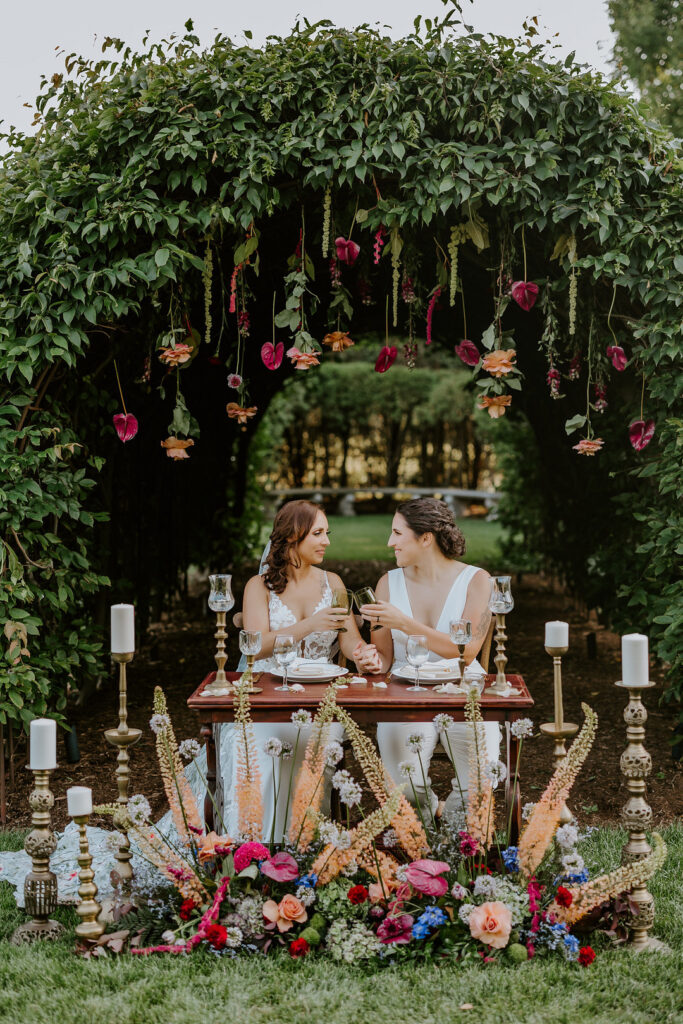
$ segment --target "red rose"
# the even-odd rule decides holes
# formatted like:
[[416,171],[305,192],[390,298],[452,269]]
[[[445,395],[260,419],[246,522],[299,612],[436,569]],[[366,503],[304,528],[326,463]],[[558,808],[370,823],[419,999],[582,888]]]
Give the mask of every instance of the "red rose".
[[216,924],[210,924],[205,933],[205,938],[213,948],[219,950],[225,947],[227,939],[227,929],[223,926]]
[[562,907],[569,907],[573,901],[573,895],[569,890],[562,886],[558,886],[555,898],[555,902]]
[[193,899],[186,899],[181,903],[179,914],[181,920],[185,921],[189,920],[196,908]]
[[582,966],[587,967],[594,961],[596,955],[591,946],[585,946],[580,948],[578,959],[578,963]]
[[357,905],[364,903],[369,898],[369,890],[363,885],[359,884],[351,887],[348,891],[347,895],[349,900],[352,904]]
[[300,958],[309,953],[310,949],[309,943],[303,938],[297,938],[292,941],[289,948],[290,956],[294,958]]

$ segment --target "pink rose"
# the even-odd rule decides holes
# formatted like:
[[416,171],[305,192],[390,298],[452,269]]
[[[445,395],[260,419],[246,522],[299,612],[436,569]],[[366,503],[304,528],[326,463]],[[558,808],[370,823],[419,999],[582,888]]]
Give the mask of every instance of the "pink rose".
[[299,875],[299,869],[296,860],[289,854],[285,852],[279,852],[274,855],[268,860],[261,864],[261,873],[274,880],[280,882],[291,881]]
[[438,876],[450,870],[450,865],[444,862],[423,859],[411,863],[406,870],[406,877],[413,887],[421,892],[438,898],[446,893],[448,886],[447,880]]
[[276,926],[279,932],[289,931],[294,923],[302,923],[306,921],[308,916],[303,904],[292,894],[286,894],[278,905],[274,900],[268,900],[263,906],[262,912],[265,919]]
[[503,903],[496,901],[485,903],[475,908],[469,918],[469,928],[474,939],[494,948],[504,948],[509,940],[512,918],[511,912]]

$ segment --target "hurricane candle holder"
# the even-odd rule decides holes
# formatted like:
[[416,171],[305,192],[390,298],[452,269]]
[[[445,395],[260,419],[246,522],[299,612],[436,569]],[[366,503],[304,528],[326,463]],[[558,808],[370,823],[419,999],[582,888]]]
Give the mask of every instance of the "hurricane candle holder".
[[510,688],[507,682],[505,669],[507,664],[507,657],[505,653],[505,644],[507,637],[505,630],[505,616],[514,609],[514,602],[511,592],[511,576],[499,576],[491,578],[491,589],[489,601],[489,609],[496,617],[496,631],[495,635],[496,647],[496,655],[494,659],[497,669],[495,682],[485,691],[490,694],[505,695],[509,694]]
[[12,935],[11,942],[17,946],[43,939],[57,939],[65,930],[60,923],[49,918],[57,906],[58,889],[56,875],[50,869],[50,858],[58,844],[51,827],[51,810],[54,804],[54,798],[49,785],[50,770],[33,768],[34,788],[28,799],[32,812],[32,829],[26,838],[24,848],[32,861],[32,869],[26,876],[24,886],[25,909],[33,919],[19,926]]
[[[568,626],[564,623],[547,623],[546,628],[546,639],[545,650],[553,659],[554,707],[554,721],[550,723],[544,723],[540,725],[540,731],[554,740],[553,756],[556,767],[566,755],[566,740],[574,736],[578,731],[578,725],[564,722],[561,666],[562,656],[568,652]],[[565,802],[561,809],[560,820],[561,824],[568,824],[574,817]],[[565,629],[553,632],[549,627],[559,627],[564,625]],[[556,646],[558,639],[560,644]]]
[[114,814],[113,823],[122,835],[116,852],[117,872],[124,886],[129,887],[133,877],[132,856],[126,825],[130,771],[129,767],[130,757],[127,749],[137,742],[142,734],[140,729],[129,727],[127,721],[127,688],[126,665],[134,658],[134,652],[112,652],[112,657],[119,667],[119,722],[117,728],[106,730],[104,734],[107,741],[118,749],[116,775],[118,791],[117,803],[120,811]]
[[222,695],[230,693],[230,684],[225,672],[225,665],[227,658],[225,641],[227,637],[226,624],[226,615],[234,605],[234,599],[231,589],[231,574],[214,574],[209,576],[211,588],[208,601],[209,608],[216,613],[217,629],[214,635],[217,642],[215,658],[217,669],[214,681],[204,688],[204,693],[210,695]]

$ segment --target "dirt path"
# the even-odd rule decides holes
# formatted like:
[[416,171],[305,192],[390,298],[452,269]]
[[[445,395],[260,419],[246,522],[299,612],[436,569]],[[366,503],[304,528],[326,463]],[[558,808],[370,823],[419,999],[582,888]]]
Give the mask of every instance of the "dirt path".
[[[624,694],[612,685],[619,676],[619,637],[600,629],[597,634],[597,657],[588,659],[586,637],[594,629],[562,595],[538,577],[527,577],[515,587],[516,607],[507,620],[509,671],[523,675],[536,702],[532,716],[536,725],[552,719],[552,665],[543,648],[544,621],[561,618],[570,622],[570,649],[563,666],[565,718],[581,723],[580,702],[587,702],[598,712],[600,723],[596,741],[568,804],[584,824],[616,823],[627,795],[619,774],[619,758],[625,746]],[[188,610],[154,626],[146,643],[129,668],[129,724],[143,728],[143,738],[131,751],[131,793],[144,792],[156,813],[162,811],[165,802],[154,751],[154,738],[148,727],[153,689],[157,684],[165,688],[178,739],[198,735],[197,717],[186,708],[186,699],[213,665],[213,621],[202,613],[203,595]],[[51,777],[56,800],[53,822],[58,829],[66,825],[66,788],[72,785],[92,786],[96,803],[115,798],[115,751],[106,744],[102,732],[118,724],[114,672],[107,684],[82,707],[73,709],[81,756],[79,764],[67,765],[63,744],[57,754],[61,767]],[[654,760],[647,793],[657,825],[683,815],[683,770],[671,760],[669,746],[675,713],[671,707],[658,707],[660,688],[645,696],[648,715],[646,745]],[[526,744],[523,759],[523,800],[535,800],[547,783],[552,767],[552,743],[541,736]],[[24,828],[31,822],[27,799],[30,777],[24,765],[25,749],[18,752],[15,789],[8,795],[8,827]],[[387,567],[378,563],[331,564],[352,588],[374,582]],[[450,791],[450,774],[445,763],[434,765],[433,779],[441,796]],[[230,664],[237,664],[236,630],[230,627]],[[652,677],[661,683],[662,673],[655,670]]]

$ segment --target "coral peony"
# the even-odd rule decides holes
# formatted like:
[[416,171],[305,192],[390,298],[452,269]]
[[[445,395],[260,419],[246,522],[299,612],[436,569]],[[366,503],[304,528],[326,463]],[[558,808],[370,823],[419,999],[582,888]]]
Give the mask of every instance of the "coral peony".
[[512,284],[510,289],[513,300],[524,310],[528,311],[534,306],[539,292],[539,286],[532,282],[518,281]]
[[487,410],[488,414],[491,418],[498,418],[504,415],[506,408],[511,405],[512,395],[496,395],[494,396],[481,396],[478,404],[478,408]]
[[287,350],[287,355],[292,361],[296,370],[306,370],[313,366],[319,365],[319,361],[315,353],[302,352],[294,346]]
[[406,944],[410,942],[412,938],[412,930],[414,919],[410,914],[398,914],[400,915],[386,917],[379,926],[377,930],[377,936],[383,944]]
[[299,869],[296,861],[293,856],[285,852],[279,852],[261,864],[261,873],[274,880],[280,882],[291,881],[297,877],[299,873]]
[[248,842],[243,844],[235,851],[234,858],[234,863],[235,871],[238,873],[248,866],[253,860],[262,861],[270,858],[270,851],[262,844],[258,842]]
[[508,944],[511,928],[512,916],[511,912],[503,903],[497,901],[485,903],[475,908],[469,916],[469,927],[473,938],[494,948],[503,948]]
[[292,894],[286,894],[278,905],[274,900],[268,900],[263,906],[262,910],[264,918],[276,926],[279,932],[289,931],[295,922],[302,923],[308,919],[307,913],[302,903]]
[[341,352],[355,344],[349,336],[347,332],[339,331],[335,331],[325,335],[323,339],[323,345],[329,346],[333,352]]
[[397,348],[394,346],[384,346],[381,350],[375,365],[375,372],[384,373],[393,365],[397,355]]
[[480,358],[480,354],[476,345],[470,339],[463,339],[454,349],[456,354],[466,366],[474,367],[478,365]]
[[355,263],[360,251],[360,246],[351,240],[347,240],[342,237],[335,238],[337,259],[341,262],[351,266]]
[[166,440],[160,442],[161,446],[166,449],[167,456],[175,460],[184,459],[189,459],[186,449],[194,445],[194,440],[190,439],[182,440],[176,437],[170,436]]
[[193,349],[190,345],[183,343],[179,343],[174,346],[176,347],[160,348],[159,360],[169,366],[178,366],[187,362],[191,358]]
[[604,443],[601,438],[590,439],[588,438],[583,438],[575,445],[573,447],[579,454],[593,456],[601,449]]
[[627,362],[627,358],[624,349],[618,345],[614,345],[606,347],[606,355],[611,361],[614,368],[620,372],[626,368]]
[[482,365],[483,369],[488,372],[494,377],[499,378],[507,374],[512,371],[516,353],[514,349],[504,350],[500,349],[489,353],[484,357]]
[[632,422],[629,427],[629,439],[632,446],[636,451],[641,451],[648,446],[654,435],[655,429],[655,424],[654,420],[650,419],[646,421],[640,420]]
[[124,443],[134,438],[138,431],[138,422],[136,418],[133,414],[127,414],[120,413],[113,416],[113,423],[117,434],[120,440]]
[[279,368],[282,363],[284,354],[284,343],[278,342],[276,346],[271,342],[266,342],[261,349],[261,359],[265,366],[270,370],[275,370]]
[[406,878],[414,888],[423,893],[436,897],[440,897],[446,893],[448,886],[446,879],[439,876],[450,870],[450,865],[444,862],[423,859],[412,862],[406,870]]

